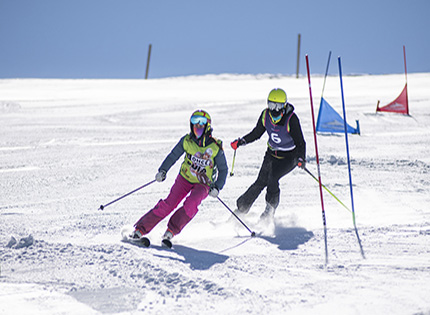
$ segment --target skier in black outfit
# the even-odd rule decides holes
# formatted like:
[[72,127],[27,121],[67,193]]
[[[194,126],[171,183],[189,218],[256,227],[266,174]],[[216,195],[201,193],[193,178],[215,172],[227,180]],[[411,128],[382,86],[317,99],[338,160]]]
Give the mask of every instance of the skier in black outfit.
[[306,145],[302,132],[300,123],[298,118],[294,111],[293,105],[287,102],[287,97],[285,91],[281,89],[274,89],[269,93],[268,100],[268,108],[264,109],[261,114],[254,129],[246,135],[231,142],[231,147],[235,150],[239,147],[250,143],[258,139],[267,131],[269,137],[267,150],[256,181],[248,188],[248,190],[237,199],[237,214],[246,214],[263,189],[267,186],[266,197],[266,208],[264,212],[261,216],[261,219],[273,219],[274,213],[279,204],[280,198],[279,180],[284,176],[290,172],[297,166],[305,168]]

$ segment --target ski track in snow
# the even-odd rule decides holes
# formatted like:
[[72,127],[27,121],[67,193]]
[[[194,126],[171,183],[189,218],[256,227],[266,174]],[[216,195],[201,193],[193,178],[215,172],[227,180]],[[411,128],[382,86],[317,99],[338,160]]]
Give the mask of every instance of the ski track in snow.
[[[189,114],[197,108],[206,108],[212,116],[215,137],[223,138],[228,164],[234,155],[228,143],[251,130],[264,106],[267,93],[274,87],[285,87],[300,119],[307,144],[308,170],[317,175],[306,78],[258,76],[206,76],[143,81],[139,80],[1,80],[4,99],[0,100],[0,192],[0,258],[0,313],[69,314],[160,314],[168,312],[182,314],[281,314],[430,314],[430,248],[429,173],[430,169],[429,74],[411,74],[409,87],[411,117],[392,114],[374,114],[377,98],[384,104],[397,96],[395,88],[386,89],[387,81],[400,88],[402,75],[344,77],[348,120],[359,119],[362,135],[349,135],[352,176],[357,226],[366,259],[362,258],[350,213],[324,190],[324,199],[327,228],[328,262],[326,266],[319,191],[317,182],[304,172],[296,170],[281,180],[281,207],[277,210],[275,226],[264,227],[257,221],[265,206],[263,193],[243,221],[259,235],[251,239],[249,232],[215,199],[209,198],[203,202],[194,220],[175,238],[173,250],[162,248],[160,242],[167,223],[165,219],[149,234],[152,244],[148,249],[121,242],[121,229],[130,229],[135,221],[167,194],[179,170],[180,161],[171,169],[164,184],[156,183],[100,211],[100,206],[152,180],[160,163],[188,128]],[[344,135],[318,135],[322,182],[350,209],[351,205]],[[266,135],[261,140],[238,150],[234,170],[220,196],[233,210],[236,198],[256,179],[266,145]],[[329,77],[326,86],[326,99],[340,112],[337,77]],[[322,86],[322,77],[313,79],[314,94]],[[159,101],[160,91],[172,91]],[[247,109],[239,114],[236,110],[240,105]]]

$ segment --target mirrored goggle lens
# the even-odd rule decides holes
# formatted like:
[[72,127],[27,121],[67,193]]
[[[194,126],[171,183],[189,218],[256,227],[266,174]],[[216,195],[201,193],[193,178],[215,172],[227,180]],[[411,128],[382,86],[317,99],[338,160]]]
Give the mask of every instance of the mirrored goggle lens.
[[282,109],[285,105],[284,103],[274,102],[269,101],[268,104],[268,106],[269,110],[273,110],[278,111]]
[[207,121],[207,118],[202,116],[192,116],[190,120],[193,125],[198,124],[202,125],[206,125]]

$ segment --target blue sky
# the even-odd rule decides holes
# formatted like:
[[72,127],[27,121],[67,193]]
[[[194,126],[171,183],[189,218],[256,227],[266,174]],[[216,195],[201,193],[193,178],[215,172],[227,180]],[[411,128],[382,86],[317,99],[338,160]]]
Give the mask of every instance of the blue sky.
[[0,78],[144,78],[148,48],[152,43],[152,54],[148,78],[157,78],[197,74],[240,73],[247,74],[266,73],[294,75],[296,71],[297,53],[297,36],[301,34],[300,74],[306,75],[305,54],[309,55],[312,73],[324,73],[329,52],[332,51],[331,74],[337,74],[336,56],[341,56],[343,74],[375,74],[400,73],[404,72],[403,55],[403,44],[406,50],[408,72],[430,72],[430,0],[364,0],[360,1],[340,0],[313,0],[303,1],[275,0],[255,1],[221,0],[215,1],[195,0],[69,0],[0,0]]

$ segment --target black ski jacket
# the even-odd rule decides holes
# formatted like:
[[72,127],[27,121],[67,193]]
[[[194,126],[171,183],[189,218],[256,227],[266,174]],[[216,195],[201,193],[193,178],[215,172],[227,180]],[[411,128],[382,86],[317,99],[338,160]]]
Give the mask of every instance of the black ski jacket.
[[[288,123],[290,128],[289,134],[293,139],[296,147],[293,151],[296,159],[301,158],[305,161],[306,153],[306,144],[303,135],[301,127],[300,122],[297,116],[294,112],[294,106],[288,102],[286,107],[285,112],[281,120],[276,124],[283,126],[286,124],[288,118],[291,116]],[[252,131],[243,137],[246,144],[253,142],[259,139],[266,132],[266,128],[263,124],[263,116],[266,109],[262,111],[256,125]],[[287,151],[273,150],[268,146],[268,150],[271,155],[275,157],[282,158],[290,155],[292,151]]]

